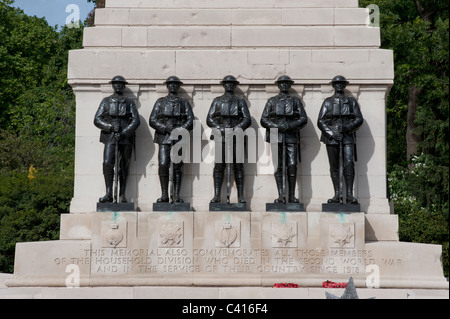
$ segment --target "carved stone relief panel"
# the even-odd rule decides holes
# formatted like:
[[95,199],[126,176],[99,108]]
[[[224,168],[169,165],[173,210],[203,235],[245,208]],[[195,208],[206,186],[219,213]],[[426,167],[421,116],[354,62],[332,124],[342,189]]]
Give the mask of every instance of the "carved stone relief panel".
[[159,235],[160,239],[159,246],[161,248],[184,247],[184,221],[168,221],[170,222],[160,223],[159,226]]
[[223,248],[233,248],[240,247],[241,236],[240,221],[227,222],[223,222],[217,221],[215,224],[215,246]]
[[274,221],[272,223],[272,248],[283,248],[298,247],[297,221],[286,222]]
[[355,223],[329,223],[329,248],[338,248],[342,249],[347,248],[355,248]]
[[127,221],[103,221],[102,224],[101,232],[102,248],[127,248]]

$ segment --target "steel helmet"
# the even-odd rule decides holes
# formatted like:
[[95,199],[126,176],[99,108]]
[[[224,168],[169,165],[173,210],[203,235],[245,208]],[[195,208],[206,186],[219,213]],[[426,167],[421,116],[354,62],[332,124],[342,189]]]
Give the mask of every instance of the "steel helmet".
[[286,75],[283,75],[279,77],[275,83],[278,84],[280,82],[291,82],[289,83],[294,84],[294,82],[290,77]]
[[341,82],[339,83],[344,83],[348,84],[349,83],[344,76],[340,75],[335,76],[332,80],[331,83],[332,84],[337,83]]
[[179,85],[183,85],[183,83],[178,77],[174,76],[170,76],[163,84],[171,83],[175,82],[181,84]]
[[114,77],[113,78],[110,82],[111,84],[114,83],[121,83],[128,84],[128,83],[123,76],[118,75]]
[[233,82],[237,84],[241,83],[235,78],[235,77],[231,75],[227,75],[227,77],[226,75],[220,83],[223,84],[225,82]]

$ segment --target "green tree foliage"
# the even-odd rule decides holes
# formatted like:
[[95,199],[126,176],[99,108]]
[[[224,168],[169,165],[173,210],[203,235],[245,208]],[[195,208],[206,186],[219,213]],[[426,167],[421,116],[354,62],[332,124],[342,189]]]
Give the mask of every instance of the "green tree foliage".
[[0,19],[0,26],[2,42],[0,48],[0,92],[1,128],[45,140],[49,147],[65,145],[73,142],[74,113],[75,109],[73,92],[67,82],[67,72],[68,50],[82,47],[82,29],[64,27],[60,32],[49,26],[45,20],[25,15],[21,10],[7,6],[1,2],[2,6],[0,17],[6,16],[6,19]]
[[59,238],[60,215],[69,211],[69,206],[73,191],[73,179],[69,176],[56,176],[51,174],[47,175],[37,172],[34,178],[29,177],[27,172],[12,171],[9,175],[3,174],[0,181],[0,272],[12,272],[14,263],[15,244],[19,242],[53,240]]
[[[12,7],[13,0],[0,0],[0,239],[0,272],[11,272],[13,268],[13,256],[16,242],[57,239],[59,235],[59,226],[60,214],[69,212],[69,206],[73,193],[73,184],[75,116],[75,97],[67,81],[68,50],[82,48],[82,28],[72,28],[64,27],[59,31],[49,26],[45,19],[27,16],[22,10]],[[29,169],[37,171],[29,177]]]
[[45,20],[27,16],[9,5],[13,1],[5,0],[0,1],[0,37],[2,40],[0,44],[0,127],[5,128],[9,120],[8,115],[12,112],[11,105],[17,102],[18,98],[31,87],[38,86],[42,78],[43,67],[52,55],[51,49],[56,39],[56,34],[51,27],[47,24]]
[[[91,11],[86,19],[86,25],[89,27],[94,26],[95,18],[95,9]],[[94,3],[96,9],[97,8],[105,8],[105,0],[86,0],[89,2]]]
[[443,260],[444,270],[448,277],[448,258],[449,236],[448,222],[449,210],[449,45],[449,17],[448,12],[449,4],[447,0],[360,0],[360,6],[365,7],[371,4],[379,5],[381,13],[381,29],[382,47],[394,50],[395,74],[394,85],[389,95],[387,107],[388,169],[391,198],[394,203],[395,212],[399,215],[400,229],[400,240],[407,241],[439,244],[443,245]]
[[399,237],[401,241],[436,244],[441,244],[443,249],[442,260],[445,273],[448,277],[449,263],[449,236],[448,213],[449,209],[448,205],[449,181],[448,169],[444,166],[437,166],[429,162],[429,156],[423,155],[420,157],[413,157],[412,161],[414,165],[412,170],[403,167],[397,166],[389,173],[389,186],[391,195],[391,199],[394,203],[395,211],[399,216]]
[[[360,6],[365,7],[371,4],[379,5],[381,12],[381,24],[382,48],[393,49],[395,62],[395,83],[389,95],[387,112],[389,141],[388,158],[390,169],[395,164],[406,165],[411,157],[423,153],[434,156],[438,165],[448,165],[449,115],[448,95],[449,85],[449,31],[448,0],[360,0]],[[417,145],[412,145],[408,153],[407,140],[409,133]]]

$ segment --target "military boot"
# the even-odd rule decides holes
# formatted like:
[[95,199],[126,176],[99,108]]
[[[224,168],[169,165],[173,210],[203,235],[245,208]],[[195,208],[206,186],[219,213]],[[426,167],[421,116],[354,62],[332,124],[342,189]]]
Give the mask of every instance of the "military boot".
[[235,171],[235,180],[237,188],[238,196],[238,202],[241,203],[246,203],[246,200],[243,194],[244,192],[244,171]]
[[126,190],[127,174],[121,174],[120,177],[120,190],[119,195],[120,203],[126,203],[128,202],[125,193],[126,195]]
[[184,201],[184,200],[180,198],[180,193],[182,177],[182,171],[180,170],[175,170],[174,175],[174,192],[172,200],[177,203],[183,203]]
[[279,196],[277,199],[275,199],[274,203],[285,203],[285,199],[283,195],[283,177],[281,171],[281,169],[279,173],[278,170],[274,175],[275,177],[277,188]]
[[289,195],[289,199],[288,199],[290,203],[299,203],[299,201],[295,196],[295,190],[297,174],[297,167],[295,166],[289,166],[288,169],[288,177]]
[[168,203],[169,201],[168,190],[169,180],[169,176],[164,174],[159,176],[160,181],[161,189],[162,194],[160,198],[157,199],[157,203]]
[[346,203],[351,204],[358,204],[358,200],[353,196],[353,188],[354,176],[352,175],[345,175],[346,191]]
[[214,180],[214,196],[212,200],[209,202],[214,203],[218,203],[222,200],[220,199],[221,195],[221,189],[223,181],[223,172],[214,172],[213,176]]
[[106,190],[106,194],[102,197],[99,200],[100,203],[113,202],[113,191],[114,173],[114,169],[111,165],[104,163],[103,166],[103,173],[105,182]]
[[333,172],[331,173],[331,177],[335,194],[334,197],[328,200],[328,203],[338,203],[340,202],[339,189],[339,173]]

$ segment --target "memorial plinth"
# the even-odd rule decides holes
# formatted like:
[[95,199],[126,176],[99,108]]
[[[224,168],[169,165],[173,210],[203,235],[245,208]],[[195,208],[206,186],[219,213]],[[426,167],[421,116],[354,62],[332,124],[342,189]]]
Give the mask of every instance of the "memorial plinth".
[[[170,213],[150,212],[124,212],[120,213],[93,213],[85,216],[84,230],[80,223],[64,230],[59,241],[17,244],[15,275],[6,283],[10,286],[66,286],[75,268],[79,276],[79,286],[265,286],[270,287],[279,282],[294,282],[303,287],[321,286],[323,281],[345,282],[352,275],[357,287],[366,287],[366,279],[377,271],[380,275],[379,287],[402,288],[444,288],[447,283],[442,276],[442,269],[438,257],[441,252],[441,246],[394,242],[368,242],[364,240],[367,225],[363,213],[343,213],[305,212],[285,213],[263,212],[174,212]],[[82,237],[88,229],[90,233],[90,240],[74,240],[73,237]]]
[[[201,286],[270,286],[278,282],[294,282],[302,286],[319,286],[326,280],[345,282],[352,276],[357,287],[366,287],[374,277],[379,287],[448,288],[441,266],[441,246],[398,242],[398,217],[391,211],[386,192],[386,98],[394,80],[392,51],[380,49],[380,29],[367,26],[368,10],[358,7],[358,0],[232,0],[228,1],[208,0],[106,0],[106,8],[96,10],[95,26],[84,30],[84,49],[71,51],[69,57],[68,79],[76,95],[76,146],[74,195],[69,214],[61,216],[61,233],[59,241],[17,244],[14,276],[6,283],[10,286],[68,286],[77,278],[80,286],[194,285]],[[246,211],[209,211],[209,204],[214,192],[212,181],[214,158],[214,143],[208,139],[212,131],[206,125],[207,112],[214,98],[224,93],[220,82],[228,73],[236,76],[240,82],[237,94],[246,99],[252,118],[253,138],[245,165],[245,185]],[[136,158],[131,164],[126,196],[137,210],[128,212],[96,212],[96,202],[104,193],[102,170],[102,148],[98,130],[92,123],[95,111],[103,98],[112,94],[110,79],[119,73],[128,80],[126,95],[136,102],[141,122],[136,132]],[[322,206],[333,193],[326,150],[319,140],[320,132],[316,125],[318,113],[324,99],[332,94],[331,79],[341,73],[351,82],[346,91],[358,100],[365,120],[357,135],[358,159],[356,164],[355,195],[361,204],[358,212],[322,212]],[[193,210],[160,212],[152,207],[159,195],[158,150],[152,141],[155,133],[147,124],[155,100],[167,94],[167,89],[162,83],[173,74],[185,82],[179,94],[190,101],[195,117],[190,149],[191,162],[185,162],[180,195]],[[296,195],[304,206],[304,212],[279,211],[266,213],[266,203],[273,201],[277,194],[272,156],[259,121],[267,99],[279,92],[274,80],[286,73],[295,81],[291,92],[303,101],[309,122],[301,132],[301,163],[298,167]],[[236,188],[232,186],[230,202],[237,203]]]

